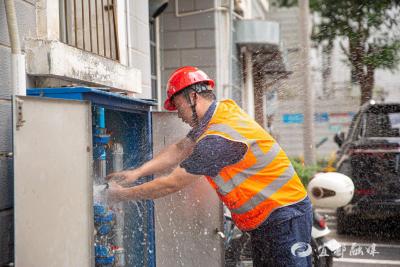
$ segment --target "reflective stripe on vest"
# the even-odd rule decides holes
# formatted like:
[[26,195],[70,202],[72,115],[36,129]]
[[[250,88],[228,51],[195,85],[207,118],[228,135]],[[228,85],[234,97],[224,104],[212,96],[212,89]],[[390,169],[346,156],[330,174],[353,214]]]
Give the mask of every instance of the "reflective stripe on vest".
[[277,191],[290,180],[293,176],[295,172],[293,167],[290,164],[288,167],[282,175],[269,184],[261,191],[255,195],[239,208],[231,209],[231,212],[238,214],[242,214],[247,212],[249,211],[264,201]]
[[[218,191],[221,195],[225,196],[231,192],[248,178],[253,175],[258,173],[267,166],[274,160],[281,150],[280,146],[275,142],[268,152],[264,153],[259,146],[256,141],[250,141],[249,148],[253,153],[256,159],[256,163],[248,168],[243,170],[227,181],[224,181],[223,177],[219,175],[213,178],[212,178],[218,187]],[[231,212],[238,214],[246,213],[267,199],[289,181],[294,176],[295,172],[291,164],[290,164],[283,173],[251,198],[240,207],[231,209]],[[228,125],[222,124],[212,124],[208,130],[221,132],[226,134],[239,141],[246,142],[249,140],[247,139]]]

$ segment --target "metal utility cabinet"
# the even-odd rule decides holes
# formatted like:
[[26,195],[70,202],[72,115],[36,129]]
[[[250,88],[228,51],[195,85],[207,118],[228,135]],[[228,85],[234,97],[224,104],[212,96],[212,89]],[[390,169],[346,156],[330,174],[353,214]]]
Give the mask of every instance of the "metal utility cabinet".
[[[150,112],[152,101],[136,99],[94,88],[76,87],[72,88],[51,88],[29,89],[26,96],[17,96],[14,100],[14,179],[15,231],[15,266],[56,266],[115,266],[223,266],[223,243],[217,234],[223,227],[222,209],[216,195],[204,179],[173,195],[154,201],[148,200],[109,205],[96,190],[104,181],[104,176],[112,172],[139,166],[148,160],[163,147],[185,136],[187,130],[174,113]],[[154,177],[143,177],[132,186],[149,181]]]

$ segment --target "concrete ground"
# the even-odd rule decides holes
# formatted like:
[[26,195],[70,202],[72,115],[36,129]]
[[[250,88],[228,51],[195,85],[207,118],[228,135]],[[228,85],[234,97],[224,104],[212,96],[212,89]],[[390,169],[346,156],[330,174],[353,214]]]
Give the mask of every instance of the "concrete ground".
[[394,221],[381,223],[373,222],[365,222],[358,227],[360,230],[350,235],[338,235],[336,231],[336,214],[335,210],[325,210],[319,209],[318,212],[328,215],[327,221],[328,225],[332,232],[328,237],[335,238],[342,245],[344,253],[343,258],[334,258],[334,267],[367,267],[371,266],[386,267],[400,266],[400,224]]
[[[372,266],[381,267],[387,267],[400,266],[400,224],[396,221],[383,223],[371,222],[365,222],[357,228],[360,230],[350,235],[338,235],[336,231],[337,218],[336,217],[336,210],[318,209],[319,213],[327,215],[327,223],[331,232],[328,237],[336,239],[342,246],[343,252],[343,257],[334,259],[333,267],[368,267]],[[253,265],[249,259],[241,262],[240,267],[252,267]]]

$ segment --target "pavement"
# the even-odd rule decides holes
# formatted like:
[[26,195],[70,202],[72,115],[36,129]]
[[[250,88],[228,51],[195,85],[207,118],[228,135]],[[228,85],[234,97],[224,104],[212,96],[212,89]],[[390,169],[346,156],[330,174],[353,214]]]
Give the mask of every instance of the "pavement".
[[371,266],[386,267],[400,266],[400,224],[398,221],[374,222],[365,222],[357,227],[359,230],[349,235],[338,235],[336,231],[336,223],[337,219],[335,210],[321,209],[316,209],[319,213],[328,215],[327,222],[328,226],[331,231],[329,237],[334,238],[342,245],[343,251],[343,257],[334,259],[333,267],[367,267]]
[[[380,222],[366,221],[356,227],[351,235],[338,235],[336,230],[337,226],[336,210],[326,209],[317,209],[317,212],[323,215],[327,215],[327,223],[328,227],[331,231],[327,238],[335,238],[342,246],[343,256],[340,258],[334,258],[333,267],[370,267],[374,266],[379,267],[389,267],[400,266],[400,220],[390,222],[389,220],[384,223]],[[242,267],[252,267],[253,265],[251,260],[243,260],[239,266]]]

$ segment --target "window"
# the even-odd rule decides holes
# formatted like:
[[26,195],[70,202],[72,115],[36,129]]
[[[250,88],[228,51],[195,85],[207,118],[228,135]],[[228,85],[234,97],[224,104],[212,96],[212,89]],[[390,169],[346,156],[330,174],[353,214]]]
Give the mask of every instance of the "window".
[[365,135],[365,133],[366,129],[365,131],[367,124],[367,119],[366,114],[363,114],[361,117],[361,119],[359,123],[359,127],[356,130],[356,135],[357,139],[360,139],[364,137]]
[[116,17],[116,0],[60,0],[60,40],[67,44],[111,59],[118,60],[119,58]]
[[367,113],[366,134],[367,137],[400,137],[400,131],[399,133],[400,123],[400,112],[394,113]]
[[156,24],[154,20],[150,21],[149,25],[150,29],[150,43],[151,63],[151,81],[152,93],[152,97],[154,100],[157,96],[157,55],[156,51],[157,47],[156,42]]
[[359,123],[360,113],[357,113],[353,118],[350,126],[348,132],[347,137],[346,135],[346,140],[352,140],[354,138],[356,130],[356,125]]
[[157,48],[158,50],[157,41],[157,19],[153,19],[149,21],[150,33],[150,49],[151,71],[151,81],[152,99],[159,100],[158,83],[157,77],[158,75],[158,57]]

